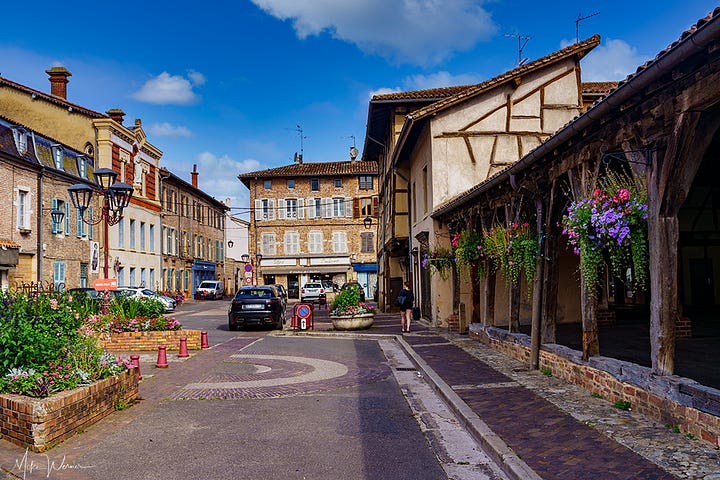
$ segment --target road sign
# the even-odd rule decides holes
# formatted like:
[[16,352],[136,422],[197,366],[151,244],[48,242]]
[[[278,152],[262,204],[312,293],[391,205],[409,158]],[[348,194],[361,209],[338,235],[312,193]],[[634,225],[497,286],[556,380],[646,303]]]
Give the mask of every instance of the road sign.
[[117,290],[118,283],[116,278],[106,278],[102,279],[98,279],[94,281],[93,286],[96,291]]
[[252,282],[252,277],[246,277],[246,279],[245,279],[247,284],[251,284]]
[[244,268],[245,272],[252,272],[253,268],[251,264],[246,264]]

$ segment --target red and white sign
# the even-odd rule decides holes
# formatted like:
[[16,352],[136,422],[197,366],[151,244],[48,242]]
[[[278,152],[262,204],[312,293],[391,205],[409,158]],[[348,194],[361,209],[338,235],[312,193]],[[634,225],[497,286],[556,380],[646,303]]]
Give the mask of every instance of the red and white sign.
[[116,278],[107,278],[103,279],[98,279],[94,281],[93,286],[96,291],[117,290],[118,283]]
[[251,264],[246,264],[244,268],[245,272],[252,272],[253,268]]

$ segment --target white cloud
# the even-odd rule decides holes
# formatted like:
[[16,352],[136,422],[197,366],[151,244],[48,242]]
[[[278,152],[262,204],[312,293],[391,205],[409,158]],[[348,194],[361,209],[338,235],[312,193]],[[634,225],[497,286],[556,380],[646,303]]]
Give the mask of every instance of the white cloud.
[[149,126],[149,131],[153,136],[169,137],[192,137],[192,134],[188,128],[184,126],[176,126],[166,122],[161,123],[156,123]]
[[598,46],[583,59],[581,64],[583,81],[618,81],[623,79],[630,74],[636,71],[637,67],[645,62],[649,58],[639,54],[636,48],[632,47],[623,40],[607,39],[604,45]]
[[382,95],[400,92],[403,91],[399,88],[392,88],[382,87],[376,90],[368,92],[368,98],[372,99],[371,98],[377,95]]
[[409,0],[399,1],[373,0],[347,0],[340,2],[332,0],[252,0],[254,4],[269,14],[281,20],[290,20],[299,38],[327,33],[335,38],[355,44],[363,51],[400,62],[421,65],[432,65],[450,57],[454,52],[468,50],[481,40],[488,38],[497,30],[489,13],[481,7],[481,0]]
[[249,191],[236,177],[240,174],[260,169],[260,162],[254,159],[247,159],[243,161],[237,161],[226,155],[218,156],[210,152],[204,151],[197,156],[199,177],[199,188],[221,202],[230,197],[232,206],[248,208],[249,204]]
[[420,90],[444,87],[469,85],[479,83],[483,80],[478,75],[468,74],[453,75],[446,71],[441,71],[427,75],[418,74],[406,77],[403,82],[404,86],[409,90]]
[[144,102],[158,104],[170,104],[185,105],[194,103],[199,99],[193,91],[191,82],[187,79],[178,75],[171,75],[166,72],[162,72],[161,74],[147,81],[140,90],[132,95],[135,99]]
[[192,83],[194,85],[198,86],[202,85],[206,83],[206,78],[202,73],[192,70],[191,69],[188,73],[188,77]]

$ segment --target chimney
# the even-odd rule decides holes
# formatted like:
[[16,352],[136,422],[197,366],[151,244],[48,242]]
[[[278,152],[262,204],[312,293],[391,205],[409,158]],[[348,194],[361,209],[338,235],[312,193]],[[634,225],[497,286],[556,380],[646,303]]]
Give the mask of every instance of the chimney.
[[196,188],[198,187],[198,177],[197,166],[195,163],[193,166],[193,171],[191,172],[192,182],[191,182],[193,187]]
[[113,120],[121,125],[122,125],[125,114],[125,112],[118,108],[114,108],[116,109],[111,109],[106,112],[107,115]]
[[49,79],[51,86],[51,95],[67,100],[67,83],[69,82],[67,78],[72,75],[65,67],[54,67],[45,71],[49,75]]

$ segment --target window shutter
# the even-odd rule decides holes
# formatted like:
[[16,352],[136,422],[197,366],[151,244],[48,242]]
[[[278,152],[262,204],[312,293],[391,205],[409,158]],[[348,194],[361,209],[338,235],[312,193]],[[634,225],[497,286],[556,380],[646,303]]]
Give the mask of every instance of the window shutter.
[[263,220],[263,204],[262,200],[260,200],[256,199],[254,203],[255,221],[259,221]]
[[304,200],[303,198],[299,198],[297,201],[297,218],[300,219],[304,219],[305,215]]
[[65,201],[65,234],[69,236],[70,230],[70,212],[69,203]]
[[[53,221],[51,221],[51,233],[59,233],[59,230],[60,226]],[[57,204],[57,200],[56,198],[52,198],[52,210],[56,210],[58,208]]]
[[348,219],[353,217],[353,199],[349,197],[345,197],[345,215]]
[[268,205],[269,209],[268,218],[270,220],[275,220],[275,199],[268,199]]
[[[91,241],[93,238],[93,224],[89,222],[88,227],[88,237]],[[93,209],[94,208],[90,207],[88,209],[89,221],[92,222]]]
[[80,213],[80,209],[76,209],[76,234],[77,238],[81,238],[83,235],[83,224]]
[[352,214],[354,218],[360,218],[361,214],[360,209],[360,199],[358,198],[354,198],[353,201]]
[[277,215],[278,220],[282,220],[286,219],[286,203],[285,199],[278,199],[278,217]]
[[322,206],[321,211],[322,209],[323,218],[332,218],[333,202],[331,198],[323,198],[322,201]]
[[374,196],[373,198],[372,196],[372,215],[377,218],[379,215],[379,200],[378,196]]
[[315,208],[314,199],[312,198],[308,198],[307,201],[307,218],[310,219],[315,218]]

